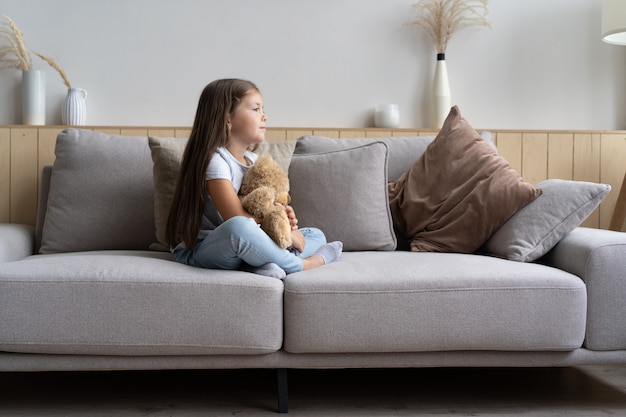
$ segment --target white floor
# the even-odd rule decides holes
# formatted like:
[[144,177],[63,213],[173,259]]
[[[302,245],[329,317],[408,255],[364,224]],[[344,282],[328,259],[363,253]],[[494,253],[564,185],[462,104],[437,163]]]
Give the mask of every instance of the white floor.
[[[589,366],[580,368],[436,369],[363,370],[289,370],[289,416],[534,416],[626,416],[626,366]],[[120,372],[0,374],[0,416],[252,416],[276,416],[276,374],[270,370],[230,370],[218,371]]]

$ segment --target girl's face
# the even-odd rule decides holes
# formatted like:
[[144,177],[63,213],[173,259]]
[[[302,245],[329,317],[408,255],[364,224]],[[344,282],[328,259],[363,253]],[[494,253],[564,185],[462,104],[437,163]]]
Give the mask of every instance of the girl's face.
[[234,112],[230,114],[230,141],[237,141],[242,144],[250,145],[260,143],[265,140],[266,126],[266,122],[267,118],[263,110],[263,102],[261,94],[255,91],[253,91],[244,96]]

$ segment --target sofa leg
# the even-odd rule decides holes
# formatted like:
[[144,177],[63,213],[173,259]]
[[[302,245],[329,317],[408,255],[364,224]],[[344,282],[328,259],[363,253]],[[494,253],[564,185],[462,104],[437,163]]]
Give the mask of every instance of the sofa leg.
[[279,368],[277,371],[277,380],[278,402],[278,413],[288,413],[288,380],[287,369],[283,368]]

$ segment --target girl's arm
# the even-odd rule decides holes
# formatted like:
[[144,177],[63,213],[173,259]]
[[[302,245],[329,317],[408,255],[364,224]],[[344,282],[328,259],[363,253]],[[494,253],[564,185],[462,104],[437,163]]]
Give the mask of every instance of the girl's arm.
[[244,210],[240,200],[233,187],[231,181],[224,179],[215,179],[206,181],[208,192],[216,208],[224,220],[227,220],[232,217],[237,216],[244,216],[254,218],[257,223],[260,223],[260,219],[256,218]]
[[[206,181],[209,194],[216,208],[219,212],[224,220],[228,219],[235,216],[244,216],[254,218],[257,223],[261,223],[260,219],[256,218],[245,211],[238,196],[235,192],[231,182],[225,179],[216,179]],[[292,226],[292,235],[293,245],[299,252],[303,252],[305,245],[305,241],[304,237],[297,227],[297,219],[294,211],[291,206],[287,206],[287,211],[290,222]]]

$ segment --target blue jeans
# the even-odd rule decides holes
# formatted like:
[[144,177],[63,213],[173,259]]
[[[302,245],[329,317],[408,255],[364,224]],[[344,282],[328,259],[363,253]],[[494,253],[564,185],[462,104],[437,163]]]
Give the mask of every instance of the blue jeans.
[[243,262],[256,268],[271,262],[276,264],[284,270],[287,274],[301,271],[303,266],[302,259],[313,255],[326,241],[324,233],[316,228],[304,228],[300,229],[305,239],[305,248],[303,253],[299,254],[280,248],[259,226],[251,217],[237,216],[228,220],[209,233],[207,237],[197,243],[193,251],[183,248],[175,250],[173,259],[178,262],[197,267],[213,269],[240,269]]

